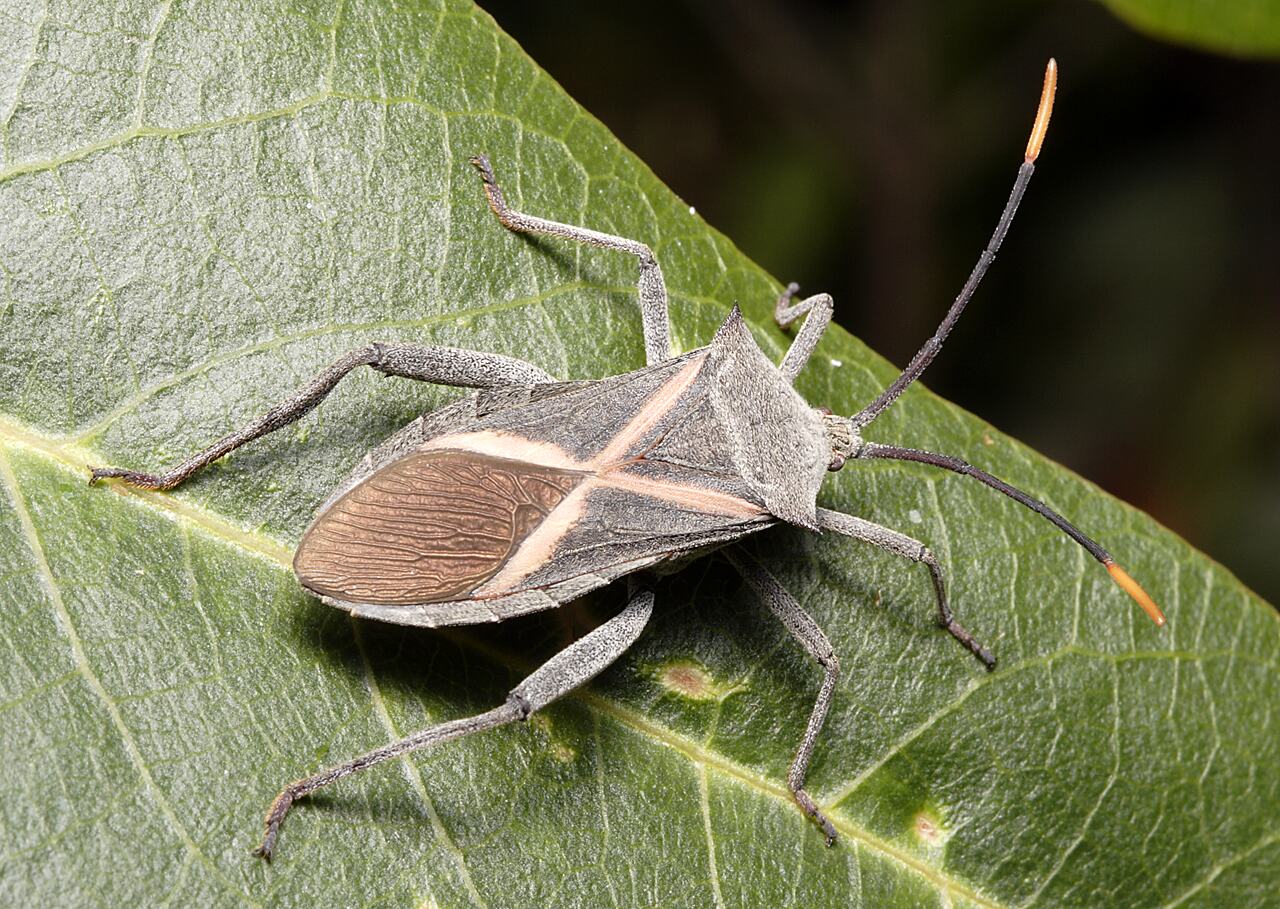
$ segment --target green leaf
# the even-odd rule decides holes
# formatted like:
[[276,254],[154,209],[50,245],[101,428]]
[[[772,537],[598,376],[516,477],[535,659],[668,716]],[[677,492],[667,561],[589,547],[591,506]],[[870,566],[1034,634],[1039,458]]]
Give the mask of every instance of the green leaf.
[[[758,550],[828,632],[845,669],[808,780],[841,832],[831,850],[790,801],[784,778],[820,680],[818,671],[721,561],[705,560],[660,585],[658,615],[631,654],[594,684],[526,724],[455,742],[345,780],[299,805],[285,827],[274,866],[252,858],[266,804],[283,783],[432,723],[493,707],[524,671],[620,603],[614,588],[578,607],[497,627],[444,634],[355,621],[301,594],[288,568],[291,548],[319,502],[374,442],[457,393],[358,373],[300,424],[243,449],[169,495],[85,484],[87,463],[160,468],[249,420],[345,350],[374,339],[408,339],[517,354],[563,377],[598,377],[642,364],[633,260],[505,232],[487,210],[467,156],[487,151],[514,202],[531,212],[636,237],[653,245],[667,271],[678,348],[706,343],[732,301],[740,301],[769,355],[787,344],[769,318],[778,284],[696,216],[473,6],[204,4],[69,3],[5,15],[0,107],[7,111],[0,182],[0,623],[0,841],[0,904],[84,906],[1162,906],[1275,905],[1280,860],[1278,615],[1217,565],[1145,517],[920,388],[875,426],[875,437],[960,453],[1047,500],[1102,540],[1168,609],[1169,626],[1154,629],[1090,559],[1035,516],[969,480],[903,464],[854,464],[829,480],[821,502],[912,532],[939,553],[961,618],[999,654],[1001,668],[989,675],[933,624],[930,585],[920,569],[847,542],[782,529],[758,540]],[[834,327],[799,385],[810,399],[847,414],[893,377],[893,368]]]
[[1244,57],[1274,57],[1280,54],[1280,5],[1272,0],[1233,0],[1215,3],[1202,0],[1100,0],[1116,15],[1138,29],[1163,39],[1207,50]]

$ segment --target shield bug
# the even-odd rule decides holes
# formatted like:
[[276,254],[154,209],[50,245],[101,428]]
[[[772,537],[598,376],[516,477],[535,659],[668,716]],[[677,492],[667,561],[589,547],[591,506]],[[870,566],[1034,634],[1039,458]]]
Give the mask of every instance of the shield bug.
[[651,569],[666,569],[711,550],[721,550],[825,674],[787,780],[797,802],[833,842],[836,831],[804,788],[806,772],[833,695],[840,666],[825,634],[781,584],[735,540],[781,523],[843,535],[924,565],[931,576],[940,624],[989,670],[995,658],[953,617],[940,564],[922,542],[869,521],[816,506],[824,475],[858,459],[915,461],[973,477],[1048,519],[1096,558],[1158,625],[1165,620],[1152,599],[1094,542],[1046,505],[978,468],[950,455],[868,442],[862,433],[930,364],[995,256],[1030,180],[1050,116],[1057,68],[1051,59],[1023,164],[993,235],[941,325],[892,384],[851,418],[810,407],[791,386],[829,324],[833,300],[823,293],[793,303],[793,284],[776,301],[775,319],[782,328],[804,319],[779,366],[760,351],[735,306],[708,345],[673,358],[670,354],[666,288],[651,248],[640,242],[529,215],[509,208],[487,158],[473,157],[491,210],[508,230],[556,237],[637,257],[646,367],[602,380],[560,382],[532,364],[489,353],[419,345],[375,343],[347,354],[258,420],[157,476],[115,468],[93,468],[92,481],[109,478],[152,489],[169,489],[235,448],[295,421],[319,404],[343,377],[360,365],[394,376],[477,390],[407,425],[368,454],[320,508],[297,548],[293,567],[305,590],[356,616],[425,627],[483,623],[551,608],[628,575],[628,601],[622,611],[554,656],[513,689],[504,703],[485,713],[440,724],[285,786],[270,807],[259,855],[270,858],[285,816],[297,800],[344,777],[413,750],[522,719],[589,680],[623,654],[643,631],[652,611]]

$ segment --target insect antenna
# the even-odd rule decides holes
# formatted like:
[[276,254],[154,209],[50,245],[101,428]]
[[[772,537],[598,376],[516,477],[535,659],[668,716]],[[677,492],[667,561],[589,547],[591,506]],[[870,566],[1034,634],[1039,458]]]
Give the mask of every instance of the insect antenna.
[[1146,613],[1157,626],[1165,625],[1165,617],[1155,602],[1127,572],[1119,566],[1105,549],[1044,503],[1000,479],[956,457],[933,452],[866,442],[857,454],[858,458],[910,461],[934,466],[972,477],[1025,506],[1048,520],[1083,548],[1107,569],[1113,579]]
[[[1035,120],[1013,188],[994,232],[964,285],[933,336],[925,343],[894,382],[862,410],[849,419],[854,437],[860,440],[861,431],[894,403],[897,399],[925,370],[936,356],[994,259],[1008,231],[1031,178],[1051,116],[1057,80],[1057,63],[1051,58],[1047,63],[1041,96]],[[907,461],[925,464],[975,478],[1047,519],[1084,549],[1106,568],[1116,583],[1138,604],[1157,626],[1165,625],[1165,617],[1155,602],[1131,576],[1115,562],[1106,550],[1047,505],[1004,481],[952,455],[862,441],[852,457]]]
[[869,424],[888,408],[925,370],[937,355],[944,341],[954,326],[994,259],[1010,227],[1019,204],[1026,190],[1049,123],[1056,88],[1057,62],[1051,58],[1047,64],[1040,102],[1031,134],[1011,193],[995,230],[967,280],[933,336],[923,345],[897,379],[863,410],[851,417],[852,427],[856,433]]

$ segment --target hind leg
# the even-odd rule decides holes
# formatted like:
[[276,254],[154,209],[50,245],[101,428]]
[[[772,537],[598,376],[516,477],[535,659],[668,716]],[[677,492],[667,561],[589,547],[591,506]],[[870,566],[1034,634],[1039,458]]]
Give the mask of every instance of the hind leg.
[[437,384],[462,387],[485,387],[539,384],[556,380],[534,365],[502,355],[449,348],[418,345],[376,343],[349,352],[254,422],[226,436],[163,473],[156,475],[118,468],[91,468],[91,483],[108,478],[118,478],[131,485],[151,489],[172,489],[210,463],[247,443],[293,423],[316,407],[346,375],[359,366],[369,366],[383,373]]
[[266,833],[256,853],[267,860],[271,858],[280,827],[294,802],[321,788],[352,774],[412,751],[526,718],[589,680],[613,663],[634,643],[649,620],[654,602],[654,594],[633,582],[627,606],[617,615],[558,653],[512,690],[503,704],[478,715],[439,724],[288,785],[275,798],[266,817]]

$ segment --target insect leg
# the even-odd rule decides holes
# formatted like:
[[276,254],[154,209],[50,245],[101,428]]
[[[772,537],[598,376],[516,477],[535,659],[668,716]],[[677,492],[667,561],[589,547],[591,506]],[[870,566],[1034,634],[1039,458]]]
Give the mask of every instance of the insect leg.
[[790,300],[799,290],[799,286],[793,282],[780,295],[775,306],[774,317],[779,327],[785,329],[800,317],[808,315],[779,367],[780,371],[789,381],[793,381],[805,365],[830,322],[833,310],[833,300],[829,294],[822,293],[808,297],[792,305]]
[[555,655],[512,690],[503,704],[485,713],[436,725],[349,761],[288,785],[277,795],[266,816],[264,839],[255,853],[270,860],[281,825],[294,802],[323,787],[361,770],[418,749],[523,719],[586,682],[617,660],[635,641],[647,623],[655,601],[652,591],[640,588],[633,580],[627,606],[618,614]]
[[91,468],[91,482],[106,478],[119,478],[131,485],[153,489],[171,489],[205,466],[248,442],[295,422],[318,405],[347,374],[357,367],[367,365],[384,373],[444,385],[467,387],[485,387],[537,384],[555,380],[533,364],[496,354],[420,345],[375,343],[348,353],[314,377],[291,396],[245,427],[224,437],[165,472],[157,475],[116,468]]
[[860,518],[818,507],[817,512],[819,526],[824,530],[829,530],[872,545],[912,561],[924,564],[929,571],[933,584],[938,609],[940,625],[977,657],[989,671],[995,668],[995,657],[983,646],[955,619],[949,606],[941,567],[929,549],[921,542],[891,529]]
[[839,662],[826,636],[816,623],[800,606],[789,592],[752,556],[739,546],[724,550],[727,557],[756,593],[782,622],[810,656],[822,666],[824,673],[823,680],[798,750],[789,770],[787,782],[798,804],[823,830],[828,846],[837,838],[835,829],[804,788],[805,777],[820,732],[830,707],[839,672]]
[[490,207],[504,226],[515,232],[546,234],[606,249],[625,252],[636,256],[639,262],[639,295],[647,365],[652,365],[670,359],[668,299],[662,271],[651,249],[641,242],[577,226],[552,221],[510,209],[498,184],[487,156],[478,155],[469,159],[481,175]]

